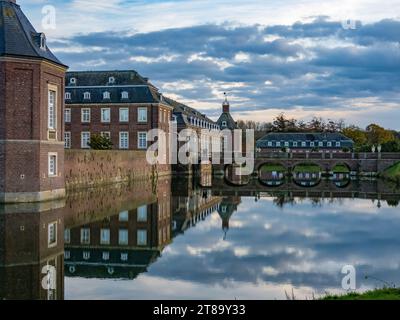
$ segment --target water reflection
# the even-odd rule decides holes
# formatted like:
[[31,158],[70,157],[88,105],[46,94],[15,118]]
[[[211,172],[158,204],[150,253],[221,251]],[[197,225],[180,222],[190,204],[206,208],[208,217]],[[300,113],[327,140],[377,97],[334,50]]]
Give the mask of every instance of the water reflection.
[[[162,178],[156,183],[142,183],[71,192],[65,202],[51,202],[38,205],[0,206],[0,298],[7,299],[110,299],[193,299],[197,298],[246,299],[285,299],[285,292],[294,289],[296,297],[303,298],[328,291],[341,292],[341,267],[346,264],[353,264],[357,270],[358,288],[362,290],[382,284],[363,278],[368,275],[399,284],[400,242],[397,235],[400,225],[398,210],[400,192],[393,186],[377,181],[350,181],[342,188],[337,188],[334,181],[322,181],[317,188],[303,188],[297,184],[288,182],[281,186],[268,186],[255,179],[238,188],[223,180],[213,179],[207,174],[197,178]],[[47,266],[54,267],[54,286],[45,281]]]

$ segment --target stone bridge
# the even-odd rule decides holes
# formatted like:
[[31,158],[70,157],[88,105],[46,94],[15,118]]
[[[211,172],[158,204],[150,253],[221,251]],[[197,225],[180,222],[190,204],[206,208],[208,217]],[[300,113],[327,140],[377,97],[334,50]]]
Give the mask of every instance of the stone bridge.
[[[322,172],[330,172],[336,165],[341,164],[347,166],[351,172],[370,175],[379,173],[400,161],[400,153],[322,153],[318,152],[300,153],[262,153],[256,153],[254,170],[256,174],[264,164],[279,164],[286,168],[288,172],[292,171],[297,164],[315,164],[319,166]],[[227,165],[217,165],[212,167],[215,175],[225,175]]]

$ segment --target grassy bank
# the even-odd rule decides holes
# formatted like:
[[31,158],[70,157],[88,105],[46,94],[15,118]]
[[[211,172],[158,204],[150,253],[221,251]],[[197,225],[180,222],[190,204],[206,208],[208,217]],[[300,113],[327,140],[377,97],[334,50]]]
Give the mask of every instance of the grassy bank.
[[341,164],[337,165],[331,170],[335,173],[350,173],[350,171],[348,167],[344,165],[339,165]]
[[398,162],[398,163],[390,167],[384,171],[381,175],[382,178],[400,183],[400,162]]
[[329,295],[322,298],[322,300],[400,300],[400,288],[384,288],[382,289],[377,289],[368,291],[364,293],[356,293],[354,292],[343,295]]
[[293,172],[298,173],[318,173],[322,171],[323,171],[318,165],[310,164],[299,164],[294,168]]

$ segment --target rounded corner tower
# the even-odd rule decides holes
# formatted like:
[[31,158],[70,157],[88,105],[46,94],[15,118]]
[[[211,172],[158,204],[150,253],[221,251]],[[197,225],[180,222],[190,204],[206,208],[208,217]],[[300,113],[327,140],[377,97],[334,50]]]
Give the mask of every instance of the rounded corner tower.
[[0,0],[0,203],[38,202],[65,197],[64,168],[64,135],[63,122],[65,74],[67,67],[56,58],[47,47],[45,35],[36,31],[14,0]]

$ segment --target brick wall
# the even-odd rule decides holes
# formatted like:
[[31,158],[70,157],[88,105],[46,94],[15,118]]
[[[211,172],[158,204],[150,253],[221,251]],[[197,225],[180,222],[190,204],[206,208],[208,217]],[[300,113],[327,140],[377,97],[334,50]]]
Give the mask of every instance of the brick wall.
[[65,150],[65,164],[64,162],[65,174],[66,188],[70,189],[93,186],[137,180],[149,180],[156,179],[163,175],[167,175],[171,173],[170,166],[166,165],[161,165],[151,166],[147,161],[145,151],[125,151],[109,150],[105,151],[89,150]]

